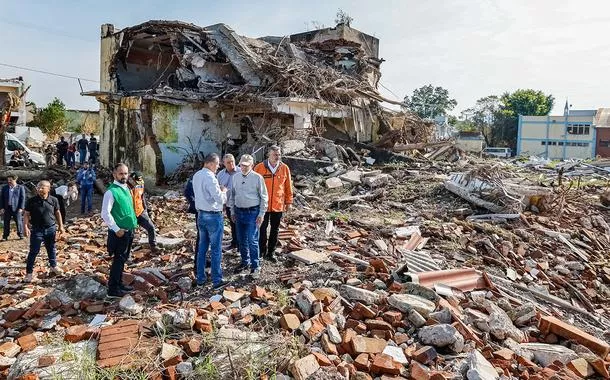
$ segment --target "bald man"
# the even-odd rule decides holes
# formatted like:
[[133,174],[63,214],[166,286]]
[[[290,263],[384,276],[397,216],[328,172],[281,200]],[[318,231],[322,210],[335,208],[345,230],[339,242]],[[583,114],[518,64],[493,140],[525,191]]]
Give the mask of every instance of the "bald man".
[[57,267],[56,258],[56,249],[55,245],[57,230],[61,235],[64,231],[63,223],[58,200],[54,197],[50,195],[51,186],[49,181],[40,181],[37,186],[37,195],[29,199],[26,203],[24,217],[24,229],[26,237],[30,237],[30,248],[27,260],[25,282],[31,282],[34,277],[33,271],[36,258],[43,242],[47,251],[48,258],[52,273],[60,276],[63,272]]

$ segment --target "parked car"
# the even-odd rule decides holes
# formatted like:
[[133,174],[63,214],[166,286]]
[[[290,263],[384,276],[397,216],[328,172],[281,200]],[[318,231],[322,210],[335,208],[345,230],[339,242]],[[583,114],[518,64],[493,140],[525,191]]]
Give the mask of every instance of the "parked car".
[[510,158],[512,155],[512,150],[511,148],[501,147],[486,147],[488,148],[484,148],[482,152],[483,156],[487,157],[491,157]]
[[45,157],[41,154],[33,151],[29,148],[21,141],[13,135],[9,133],[6,133],[5,150],[5,162],[8,163],[9,162],[14,151],[18,149],[21,149],[26,152],[27,156],[34,164],[42,166],[46,165]]

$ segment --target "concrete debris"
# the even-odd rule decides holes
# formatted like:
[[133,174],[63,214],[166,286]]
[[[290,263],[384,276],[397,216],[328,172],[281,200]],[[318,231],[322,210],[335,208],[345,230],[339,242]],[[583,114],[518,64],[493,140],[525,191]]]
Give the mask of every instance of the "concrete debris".
[[388,303],[399,310],[403,312],[407,313],[412,310],[416,311],[423,316],[426,317],[432,312],[436,309],[436,304],[433,302],[420,296],[415,295],[411,294],[392,294],[388,299]]
[[289,257],[302,262],[308,265],[319,263],[328,260],[328,255],[322,252],[319,252],[308,249],[305,249],[294,252],[287,253],[287,257]]
[[140,305],[136,303],[134,299],[129,295],[125,295],[121,300],[119,303],[119,307],[125,312],[129,314],[137,314],[141,313],[144,308]]
[[572,350],[566,347],[559,345],[553,345],[541,343],[523,343],[518,346],[519,350],[525,351],[525,354],[541,366],[546,367],[556,361],[566,364],[573,360],[577,359],[578,355]]
[[[232,274],[239,260],[230,249],[223,255],[224,277],[231,282],[219,292],[209,286],[193,287],[193,245],[196,236],[194,218],[184,213],[185,202],[179,191],[165,197],[151,197],[150,213],[164,239],[176,239],[175,244],[150,248],[141,230],[123,277],[123,285],[135,288],[121,299],[105,299],[108,268],[105,246],[106,229],[98,216],[76,217],[67,226],[69,236],[58,240],[58,264],[67,275],[48,273],[42,265],[35,267],[37,282],[22,283],[27,247],[16,241],[0,242],[0,288],[0,378],[51,378],[53,373],[67,373],[75,379],[84,378],[77,364],[82,359],[111,371],[127,364],[153,378],[196,378],[203,364],[218,371],[220,378],[265,378],[267,368],[274,368],[278,379],[388,379],[392,378],[437,379],[468,379],[609,377],[609,363],[610,264],[607,259],[610,236],[606,209],[597,204],[605,189],[594,184],[579,165],[568,172],[589,179],[567,185],[559,185],[558,170],[515,161],[482,160],[462,154],[450,143],[403,141],[409,137],[427,138],[401,120],[399,133],[386,132],[381,146],[318,138],[311,142],[295,133],[292,141],[276,140],[298,158],[293,178],[296,191],[293,208],[281,220],[275,263],[263,259],[261,277],[254,282],[246,273]],[[170,71],[196,83],[208,61],[219,65],[189,41],[184,59],[190,67]],[[209,53],[213,48],[199,32],[188,36]],[[442,187],[447,178],[463,192],[455,197]],[[473,204],[496,210],[482,216]],[[230,228],[226,226],[224,249],[230,244]],[[281,47],[292,45],[297,55],[303,47],[288,41]],[[145,54],[142,46],[135,46],[130,54]],[[361,165],[375,159],[375,166]],[[383,163],[399,158],[392,166]]]
[[418,336],[422,343],[426,345],[430,345],[436,347],[448,347],[455,352],[462,352],[464,345],[464,338],[452,325],[444,324],[440,324],[438,325],[422,327],[418,332]]
[[490,362],[477,350],[474,350],[469,353],[467,360],[467,367],[466,378],[469,380],[494,380],[500,378],[497,372]]

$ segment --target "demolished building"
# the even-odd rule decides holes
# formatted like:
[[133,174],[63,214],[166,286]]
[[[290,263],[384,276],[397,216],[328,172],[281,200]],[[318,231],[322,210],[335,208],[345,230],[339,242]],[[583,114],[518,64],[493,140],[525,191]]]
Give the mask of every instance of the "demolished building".
[[387,101],[376,92],[380,76],[379,39],[345,25],[282,37],[249,38],[239,35],[224,23],[203,27],[176,21],[151,21],[117,31],[111,24],[101,25],[101,86],[99,91],[87,92],[82,95],[95,96],[100,103],[100,117],[102,128],[101,160],[104,165],[122,161],[159,180],[177,168],[181,161],[190,154],[217,152],[247,153],[258,152],[258,158],[262,158],[261,147],[273,141],[294,137],[301,138],[312,134],[333,139],[344,138],[360,142],[374,141],[383,123],[383,113],[378,102]]

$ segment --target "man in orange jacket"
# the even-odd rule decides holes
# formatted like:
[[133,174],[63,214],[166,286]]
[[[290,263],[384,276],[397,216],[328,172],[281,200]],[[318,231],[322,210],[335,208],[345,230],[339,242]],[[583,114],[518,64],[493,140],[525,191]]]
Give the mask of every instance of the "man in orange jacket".
[[[281,147],[274,145],[269,148],[268,159],[258,164],[254,167],[254,171],[263,176],[269,197],[267,212],[265,214],[264,219],[260,227],[259,244],[259,251],[263,258],[272,262],[276,262],[275,253],[278,237],[280,222],[284,212],[287,212],[293,202],[293,195],[290,169],[285,163],[281,162]],[[269,237],[267,237],[267,229],[270,223],[270,228]]]

